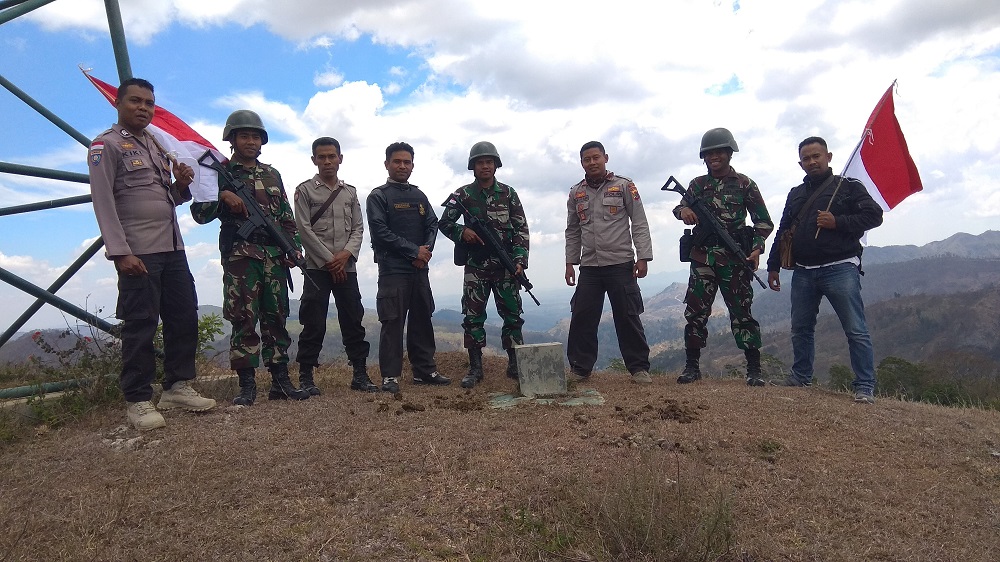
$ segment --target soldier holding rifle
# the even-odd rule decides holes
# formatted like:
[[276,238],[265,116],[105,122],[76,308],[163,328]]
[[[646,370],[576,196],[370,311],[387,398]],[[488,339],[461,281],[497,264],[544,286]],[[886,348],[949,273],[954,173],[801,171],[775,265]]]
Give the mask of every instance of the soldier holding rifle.
[[[673,211],[675,217],[694,228],[690,252],[680,258],[691,262],[688,286],[685,298],[685,335],[686,363],[677,383],[691,383],[701,378],[700,352],[707,344],[708,333],[707,324],[716,292],[721,292],[729,312],[732,332],[737,345],[745,354],[747,365],[746,381],[749,386],[764,386],[760,362],[761,334],[759,324],[751,315],[753,292],[751,285],[767,237],[774,228],[756,183],[746,176],[735,171],[730,164],[732,156],[739,149],[730,131],[722,128],[708,130],[703,136],[699,156],[706,163],[708,174],[693,179],[680,203]],[[696,202],[710,213],[702,219],[695,210]],[[754,226],[745,226],[748,213]],[[730,238],[728,245],[723,237]]]
[[[267,398],[305,400],[310,394],[294,387],[289,377],[288,370],[290,337],[285,326],[289,310],[288,290],[290,281],[289,267],[304,263],[293,214],[279,173],[272,166],[258,162],[261,146],[268,142],[268,135],[259,116],[253,111],[237,110],[228,117],[222,139],[231,143],[232,159],[220,170],[219,201],[192,203],[192,215],[200,225],[220,218],[220,248],[224,273],[224,317],[231,322],[230,363],[239,378],[240,392],[233,402],[237,405],[252,406],[256,397],[255,371],[263,357],[273,381]],[[261,222],[255,204],[266,218],[262,224],[274,221],[280,228],[261,226],[245,228],[250,216]],[[255,330],[259,321],[260,334]],[[243,199],[235,190],[243,192]]]
[[[503,323],[500,342],[508,355],[507,378],[518,379],[518,368],[513,346],[523,344],[522,302],[519,290],[528,264],[529,232],[523,208],[514,188],[496,180],[495,173],[502,163],[496,148],[491,142],[477,142],[470,150],[468,169],[474,172],[475,181],[456,190],[445,204],[446,208],[439,223],[439,230],[456,243],[456,265],[464,266],[462,306],[464,317],[464,345],[468,350],[470,369],[460,383],[463,388],[472,388],[483,379],[482,350],[486,343],[485,325],[487,304],[491,291]],[[471,221],[477,222],[487,239],[483,239],[471,226]],[[504,264],[504,256],[514,263],[514,272],[508,271]],[[465,225],[457,222],[466,214]],[[502,247],[493,248],[498,242]]]

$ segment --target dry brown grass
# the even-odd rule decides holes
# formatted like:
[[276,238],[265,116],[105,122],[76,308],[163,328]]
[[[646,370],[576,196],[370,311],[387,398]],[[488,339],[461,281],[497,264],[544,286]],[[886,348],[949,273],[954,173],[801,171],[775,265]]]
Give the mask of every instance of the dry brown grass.
[[[115,431],[125,420],[121,406],[96,412],[77,423],[0,451],[0,560],[725,560],[749,562],[793,560],[994,561],[1000,558],[1000,460],[990,454],[1000,449],[1000,413],[882,400],[873,406],[854,405],[847,395],[797,388],[748,388],[736,380],[709,380],[679,387],[670,376],[655,377],[653,387],[638,387],[621,374],[598,373],[585,386],[597,388],[608,400],[604,406],[570,407],[528,405],[500,411],[485,407],[489,392],[512,391],[500,358],[487,357],[487,383],[476,389],[414,387],[406,377],[401,398],[349,392],[346,366],[320,370],[321,397],[298,403],[260,401],[250,409],[219,408],[206,414],[167,413],[168,425],[126,446],[122,438],[137,436],[133,430]],[[463,354],[440,354],[439,370],[458,379],[466,366]],[[232,387],[211,391],[220,401],[231,398]]]

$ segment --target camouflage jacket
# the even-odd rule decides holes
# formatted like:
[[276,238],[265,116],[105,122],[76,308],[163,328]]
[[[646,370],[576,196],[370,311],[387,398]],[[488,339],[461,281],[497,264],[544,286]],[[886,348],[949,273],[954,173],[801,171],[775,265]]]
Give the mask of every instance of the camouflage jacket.
[[[764,201],[755,182],[751,179],[730,167],[729,174],[720,181],[709,175],[699,176],[690,182],[687,193],[673,211],[674,216],[679,219],[681,210],[692,205],[695,200],[703,199],[709,208],[738,242],[741,236],[739,232],[745,225],[747,214],[752,219],[754,232],[748,254],[757,249],[763,254],[765,241],[774,228]],[[694,247],[691,252],[691,259],[696,262],[712,265],[727,265],[734,257],[724,249],[715,237],[711,237],[708,244]],[[704,228],[700,224],[697,229]]]
[[[459,199],[466,208],[496,233],[515,263],[527,270],[529,247],[529,231],[523,207],[514,189],[507,185],[494,180],[493,188],[483,190],[479,188],[476,182],[464,186],[455,191],[453,196]],[[495,269],[503,267],[498,258],[492,254],[487,247],[478,245],[466,245],[468,250],[466,265],[481,269]],[[443,214],[438,226],[439,230],[458,245],[463,244],[462,236],[465,226],[457,222],[462,218],[459,210],[448,207]]]
[[[297,249],[302,248],[293,213],[278,171],[269,165],[258,162],[254,167],[246,167],[234,161],[230,161],[225,164],[235,177],[254,187],[254,197],[266,214],[287,233]],[[233,255],[263,260],[267,255],[273,258],[281,256],[282,252],[278,244],[269,241],[269,236],[259,227],[247,241],[237,237],[236,232],[246,219],[241,216],[231,213],[221,201],[208,202],[192,203],[191,210],[193,218],[200,224],[206,224],[217,218],[222,222],[220,234],[220,250],[224,258]],[[220,193],[225,190],[232,191],[220,177]]]

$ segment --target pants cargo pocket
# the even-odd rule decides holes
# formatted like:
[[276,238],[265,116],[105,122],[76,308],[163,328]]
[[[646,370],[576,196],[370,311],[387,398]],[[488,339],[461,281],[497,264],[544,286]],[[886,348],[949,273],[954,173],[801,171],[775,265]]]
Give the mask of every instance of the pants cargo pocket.
[[628,305],[628,311],[629,315],[638,316],[644,312],[644,306],[641,294],[641,289],[637,284],[633,286],[629,286],[625,288],[625,293]]
[[399,319],[399,303],[398,290],[395,286],[390,288],[380,288],[377,293],[376,300],[376,311],[380,322],[387,322]]
[[120,275],[118,283],[119,292],[116,309],[116,317],[120,320],[142,320],[147,319],[153,314],[151,282],[148,275],[140,275],[136,276]]

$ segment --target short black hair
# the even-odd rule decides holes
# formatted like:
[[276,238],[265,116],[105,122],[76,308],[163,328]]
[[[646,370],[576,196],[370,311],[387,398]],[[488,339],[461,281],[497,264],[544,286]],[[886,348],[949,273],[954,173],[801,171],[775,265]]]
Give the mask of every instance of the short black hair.
[[391,144],[387,147],[385,152],[386,156],[386,163],[390,160],[391,156],[394,152],[403,151],[409,152],[411,156],[411,160],[415,156],[413,147],[407,143],[403,142],[396,142]]
[[582,159],[583,153],[590,149],[595,148],[599,149],[602,154],[606,154],[605,147],[601,142],[597,141],[589,141],[582,146],[580,150],[580,155]]
[[316,153],[316,149],[320,146],[334,146],[336,149],[339,156],[341,153],[341,146],[339,142],[335,139],[331,137],[320,137],[313,141],[312,146],[312,153],[314,157]]
[[816,136],[811,136],[799,142],[798,148],[799,152],[805,146],[811,144],[820,144],[826,152],[828,148],[827,142],[823,138]]
[[152,93],[155,93],[153,85],[145,79],[133,77],[125,80],[120,85],[117,91],[116,98],[116,104],[122,100],[128,87],[131,86],[137,86],[148,90]]

